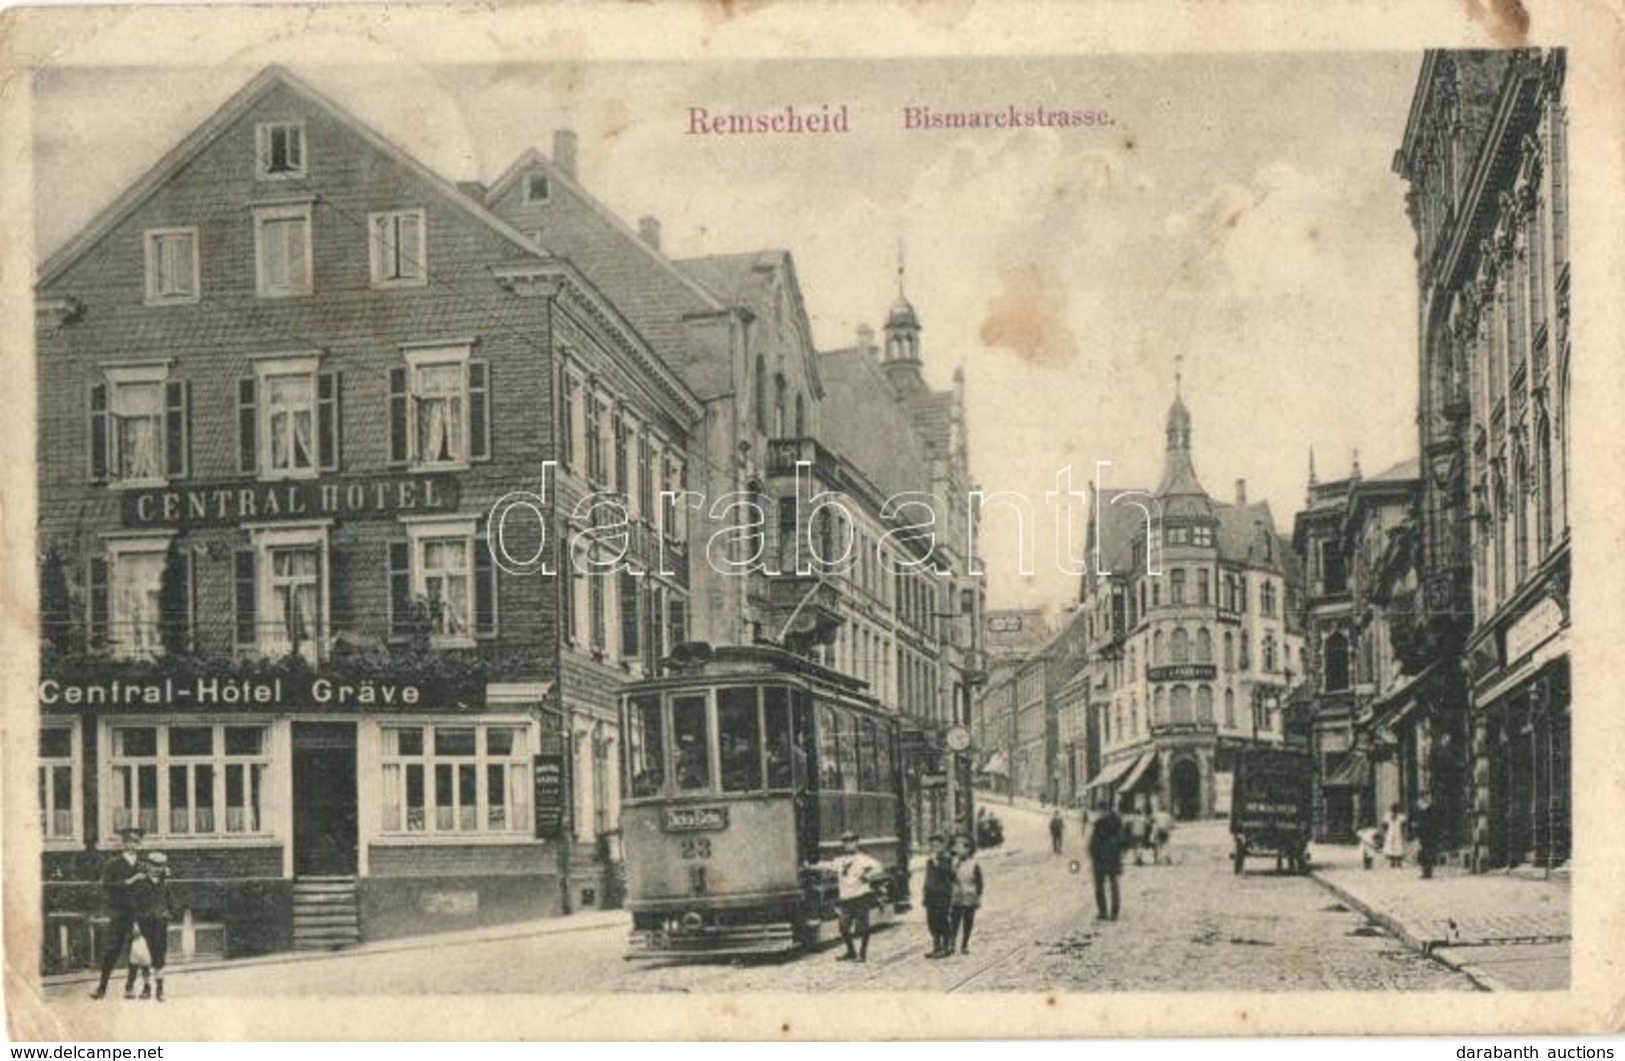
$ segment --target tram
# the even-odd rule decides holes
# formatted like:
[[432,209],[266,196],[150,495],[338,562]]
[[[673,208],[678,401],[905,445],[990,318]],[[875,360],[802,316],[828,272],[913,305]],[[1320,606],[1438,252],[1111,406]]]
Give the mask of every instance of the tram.
[[816,865],[839,854],[843,831],[857,832],[862,849],[886,867],[876,892],[883,913],[908,909],[909,832],[895,719],[866,690],[866,684],[771,645],[717,647],[696,643],[677,647],[667,665],[675,674],[625,686],[621,706],[624,789],[620,821],[627,874],[627,907],[634,918],[628,958],[715,957],[784,952],[815,947],[835,913],[835,874]]

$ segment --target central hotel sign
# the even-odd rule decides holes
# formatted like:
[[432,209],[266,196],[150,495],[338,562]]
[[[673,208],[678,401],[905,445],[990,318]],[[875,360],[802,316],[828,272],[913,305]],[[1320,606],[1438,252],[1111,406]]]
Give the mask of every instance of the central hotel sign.
[[121,494],[121,517],[124,528],[182,529],[192,527],[232,526],[247,521],[295,520],[316,518],[349,519],[389,518],[398,515],[457,511],[459,498],[458,481],[454,475],[442,473],[352,478],[329,478],[268,482],[254,480],[205,485],[131,490]]

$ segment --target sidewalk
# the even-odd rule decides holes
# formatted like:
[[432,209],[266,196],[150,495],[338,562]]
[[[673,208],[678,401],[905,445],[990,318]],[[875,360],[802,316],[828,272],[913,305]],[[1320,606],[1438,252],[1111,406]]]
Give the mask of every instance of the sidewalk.
[[1358,846],[1318,844],[1312,848],[1311,874],[1345,903],[1394,934],[1407,945],[1469,975],[1490,990],[1567,990],[1570,980],[1570,884],[1566,873],[1548,881],[1507,873],[1471,874],[1459,867],[1438,867],[1433,880],[1422,880],[1414,863],[1391,870],[1381,858],[1371,870],[1362,869]]
[[[574,914],[463,930],[435,933],[362,943],[352,947],[328,950],[290,950],[249,957],[172,964],[164,971],[170,977],[218,969],[235,969],[325,960],[364,955],[435,949],[503,940],[518,939],[597,930],[630,924],[629,915],[623,910],[590,910]],[[43,977],[42,982],[46,989],[79,983],[94,983],[98,978],[97,970],[91,969]]]

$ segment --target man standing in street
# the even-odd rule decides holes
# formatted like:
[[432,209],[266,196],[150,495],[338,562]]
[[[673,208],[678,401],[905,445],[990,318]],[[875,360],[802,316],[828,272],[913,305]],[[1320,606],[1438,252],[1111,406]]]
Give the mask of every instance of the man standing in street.
[[1052,851],[1056,854],[1061,854],[1063,849],[1064,823],[1062,812],[1058,806],[1053,812],[1050,818],[1048,827],[1052,843]]
[[846,949],[844,954],[837,956],[838,961],[865,962],[870,934],[870,912],[875,901],[874,881],[883,871],[881,864],[861,850],[858,833],[848,830],[841,836],[845,852],[833,859],[817,863],[811,868],[833,870],[838,876],[837,906],[839,930]]
[[1412,825],[1412,829],[1418,846],[1417,854],[1421,879],[1432,879],[1434,863],[1437,854],[1436,817],[1433,810],[1430,796],[1424,793],[1419,799]]
[[131,827],[121,833],[121,852],[104,863],[99,877],[110,921],[101,960],[99,984],[90,997],[97,1000],[105,997],[113,969],[130,937],[133,921],[130,893],[130,883],[144,875],[140,860],[142,832]]
[[926,862],[922,898],[933,946],[927,958],[945,957],[953,952],[952,922],[951,918],[955,879],[955,867],[953,858],[949,853],[943,837],[934,833],[929,839],[930,853]]
[[1123,823],[1115,808],[1109,805],[1091,824],[1087,847],[1093,878],[1095,899],[1097,907],[1097,920],[1116,920],[1119,912],[1123,841]]

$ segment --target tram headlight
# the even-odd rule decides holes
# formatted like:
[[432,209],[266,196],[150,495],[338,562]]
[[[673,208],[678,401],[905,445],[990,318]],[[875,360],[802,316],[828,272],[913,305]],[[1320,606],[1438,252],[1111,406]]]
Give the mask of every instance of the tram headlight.
[[688,931],[697,931],[703,927],[704,916],[698,911],[692,910],[685,913],[681,919],[681,923],[684,929]]

